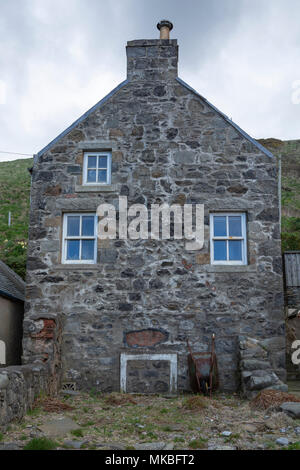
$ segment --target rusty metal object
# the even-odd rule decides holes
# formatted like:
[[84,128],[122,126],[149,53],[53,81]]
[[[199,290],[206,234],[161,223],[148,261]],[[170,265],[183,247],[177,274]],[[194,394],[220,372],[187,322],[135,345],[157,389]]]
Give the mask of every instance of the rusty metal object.
[[212,337],[212,341],[211,350],[206,352],[199,352],[193,353],[190,346],[188,338],[187,340],[187,344],[189,352],[188,359],[190,377],[190,381],[191,387],[194,392],[201,392],[206,395],[209,393],[210,397],[212,396],[212,392],[218,388],[218,376],[217,359],[215,351],[215,336],[213,333]]

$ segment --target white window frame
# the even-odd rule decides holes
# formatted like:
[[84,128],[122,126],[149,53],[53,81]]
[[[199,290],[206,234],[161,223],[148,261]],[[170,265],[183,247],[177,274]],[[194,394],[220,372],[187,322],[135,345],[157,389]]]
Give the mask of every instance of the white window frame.
[[[62,264],[96,264],[97,260],[97,215],[94,213],[87,213],[81,212],[79,213],[64,213],[63,218],[63,227],[62,250]],[[67,260],[67,240],[95,240],[94,247],[94,258],[91,260]],[[68,216],[80,216],[80,232],[81,234],[82,222],[82,216],[94,216],[94,236],[67,236],[67,220]],[[79,253],[79,257],[81,257],[81,248],[82,244],[80,243]]]
[[[102,186],[111,184],[111,152],[107,152],[102,151],[104,152],[84,152],[83,171],[83,184],[86,185],[97,186],[102,185]],[[98,157],[101,156],[106,156],[107,158],[107,178],[106,182],[88,182],[87,180],[88,160],[88,156],[95,156],[97,157],[96,176],[97,178],[98,173],[98,169],[102,169],[98,167]]]
[[[210,214],[210,257],[212,265],[247,265],[247,242],[246,219],[246,212],[215,212]],[[226,216],[227,234],[229,233],[228,226],[229,216],[241,216],[241,225],[242,235],[239,237],[224,236],[216,237],[214,235],[214,216]],[[214,260],[214,240],[227,241],[242,240],[242,260],[235,261],[233,260],[229,260],[229,243],[227,243],[227,260]]]

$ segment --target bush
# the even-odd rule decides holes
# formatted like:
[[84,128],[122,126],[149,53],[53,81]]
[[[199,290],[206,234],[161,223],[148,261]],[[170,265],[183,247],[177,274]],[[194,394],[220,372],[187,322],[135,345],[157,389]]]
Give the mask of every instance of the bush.
[[57,448],[58,444],[54,441],[50,439],[44,437],[42,438],[34,438],[27,443],[24,447],[23,449],[26,450],[53,450]]

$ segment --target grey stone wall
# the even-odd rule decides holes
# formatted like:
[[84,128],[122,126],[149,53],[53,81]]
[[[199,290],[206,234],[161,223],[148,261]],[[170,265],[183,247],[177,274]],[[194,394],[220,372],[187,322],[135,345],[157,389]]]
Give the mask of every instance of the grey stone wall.
[[274,354],[274,349],[283,356],[285,349],[285,343],[284,338],[276,341],[272,341],[271,354],[270,353],[270,342],[268,339],[259,341],[257,339],[248,337],[241,336],[239,339],[240,355],[241,390],[244,397],[250,399],[257,395],[258,392],[269,389],[278,390],[285,392],[288,392],[288,386],[281,381],[276,373],[274,372],[272,355]]
[[[204,100],[177,81],[177,41],[150,41],[128,42],[128,82],[37,158],[33,168],[24,332],[24,361],[48,360],[53,338],[37,342],[33,332],[41,328],[40,319],[62,319],[62,365],[63,381],[75,382],[79,388],[96,388],[103,391],[120,390],[120,353],[140,350],[125,341],[127,332],[151,329],[167,332],[164,339],[156,343],[142,344],[141,353],[178,353],[178,386],[180,390],[189,389],[186,337],[190,339],[194,352],[208,349],[212,332],[216,334],[216,348],[222,389],[235,390],[239,387],[238,335],[248,335],[272,341],[284,337],[284,322],[276,162],[250,142]],[[205,203],[205,246],[200,252],[187,252],[182,240],[109,240],[98,242],[98,261],[96,265],[77,266],[61,265],[62,216],[64,212],[81,211],[95,211],[101,202],[111,203],[118,207],[118,195],[128,195],[128,204],[177,203]],[[247,217],[248,247],[248,266],[211,266],[209,259],[209,212],[245,210]],[[112,184],[105,190],[90,191],[82,186],[82,171],[83,151],[112,149]],[[274,369],[283,380],[285,376],[284,353],[274,350],[272,357]]]
[[169,392],[170,374],[170,366],[168,361],[144,360],[134,360],[128,361],[127,372],[127,386],[126,391],[129,393],[133,392],[138,393],[165,393]]
[[35,398],[42,392],[47,393],[51,393],[50,381],[49,380],[50,375],[47,365],[32,364],[31,365],[15,366],[11,366],[0,370],[0,430],[5,431],[9,423],[16,419],[21,419],[32,406]]

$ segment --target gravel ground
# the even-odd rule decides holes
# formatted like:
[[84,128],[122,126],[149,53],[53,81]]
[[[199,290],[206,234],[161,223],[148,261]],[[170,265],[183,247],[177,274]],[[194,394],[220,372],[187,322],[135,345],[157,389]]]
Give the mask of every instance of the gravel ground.
[[[300,420],[294,420],[283,413],[273,410],[258,411],[251,408],[248,401],[241,400],[238,396],[215,395],[212,400],[198,395],[162,396],[127,395],[114,393],[106,395],[82,394],[59,397],[55,402],[42,397],[37,401],[36,407],[27,414],[20,423],[12,422],[5,433],[0,434],[0,449],[13,448],[21,449],[29,445],[33,439],[47,438],[51,440],[54,449],[139,449],[164,450],[199,449],[234,449],[238,450],[255,449],[265,450],[274,449],[300,449]],[[64,409],[66,404],[72,409]]]

